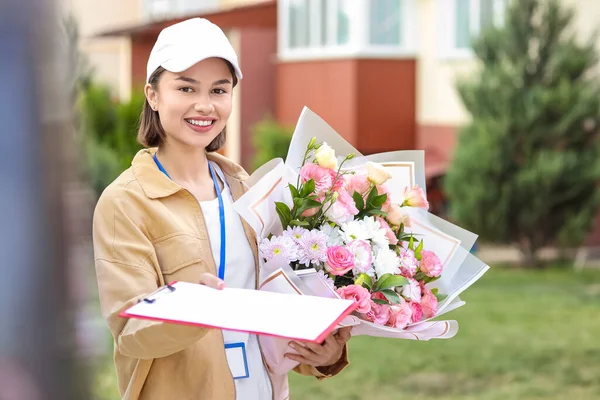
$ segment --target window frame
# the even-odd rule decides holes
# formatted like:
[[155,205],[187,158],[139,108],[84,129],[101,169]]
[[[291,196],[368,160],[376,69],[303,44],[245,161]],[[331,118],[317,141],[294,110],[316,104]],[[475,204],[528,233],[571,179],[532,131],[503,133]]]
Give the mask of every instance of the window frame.
[[[442,59],[468,59],[473,57],[474,55],[471,47],[458,48],[456,44],[457,40],[456,35],[456,24],[457,0],[437,0],[439,28],[438,30],[439,54]],[[477,36],[481,31],[480,12],[481,0],[469,0],[469,31],[472,36]],[[492,18],[494,26],[502,26],[504,23],[504,12],[508,2],[507,0],[493,0],[493,14]]]
[[[293,48],[289,47],[290,31],[289,11],[291,3],[295,0],[278,0],[278,58],[283,61],[310,60],[319,59],[342,58],[414,58],[416,54],[416,38],[418,14],[416,4],[417,0],[401,0],[400,25],[402,43],[395,45],[378,45],[370,43],[370,15],[369,10],[370,0],[348,0],[349,12],[349,38],[348,43],[341,45],[337,44],[337,22],[338,2],[343,0],[301,0],[309,4],[310,19],[317,22],[309,25],[309,46],[300,48]],[[323,27],[321,25],[321,1],[326,1],[327,6],[327,45],[321,45],[321,35]]]

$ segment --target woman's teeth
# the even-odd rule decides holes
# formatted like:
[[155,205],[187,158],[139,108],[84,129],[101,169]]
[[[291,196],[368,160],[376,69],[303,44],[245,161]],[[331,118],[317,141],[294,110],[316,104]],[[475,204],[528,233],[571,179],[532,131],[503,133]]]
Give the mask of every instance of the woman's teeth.
[[208,121],[192,120],[188,120],[186,121],[194,125],[201,126],[211,126],[214,121],[215,120]]

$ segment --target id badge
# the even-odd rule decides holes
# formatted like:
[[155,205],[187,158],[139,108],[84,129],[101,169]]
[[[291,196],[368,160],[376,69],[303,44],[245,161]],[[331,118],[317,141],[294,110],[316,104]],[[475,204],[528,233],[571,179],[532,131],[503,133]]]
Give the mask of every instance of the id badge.
[[226,355],[229,367],[234,379],[240,379],[249,378],[249,372],[247,359],[246,352],[246,346],[244,342],[237,342],[235,343],[229,343],[225,344]]

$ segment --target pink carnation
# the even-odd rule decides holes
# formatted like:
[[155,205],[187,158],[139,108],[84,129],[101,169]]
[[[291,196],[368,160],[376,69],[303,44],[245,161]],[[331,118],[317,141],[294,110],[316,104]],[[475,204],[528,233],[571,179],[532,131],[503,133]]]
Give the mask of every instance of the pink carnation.
[[421,301],[421,306],[424,317],[428,319],[434,317],[437,312],[438,308],[438,302],[436,297],[429,289],[425,289],[425,293]]
[[338,192],[344,185],[344,176],[340,175],[338,178],[338,172],[334,170],[328,170],[331,178],[332,185],[331,190],[335,192]]
[[430,251],[421,251],[421,257],[420,268],[423,273],[430,277],[436,277],[440,276],[443,270],[442,264],[438,257],[434,252]]
[[390,307],[389,305],[374,303],[376,302],[371,302],[371,309],[368,313],[364,314],[364,318],[369,321],[381,325],[385,325],[388,321],[390,317]]
[[362,196],[366,198],[370,187],[370,183],[365,175],[357,174],[349,174],[345,176],[345,188],[347,192],[351,195],[353,195],[355,191],[362,195]]
[[359,213],[358,209],[357,209],[353,199],[344,189],[340,189],[338,193],[337,199],[336,199],[331,206],[325,205],[326,210],[325,214],[328,219],[338,224],[341,224],[353,220],[353,217]]
[[411,321],[412,315],[412,310],[409,303],[404,303],[399,305],[391,306],[390,317],[388,323],[389,326],[400,329],[404,329]]
[[329,190],[330,190],[333,182],[332,177],[330,170],[322,167],[316,164],[311,163],[307,163],[301,168],[300,173],[301,178],[303,183],[305,183],[312,179],[315,183],[315,193],[317,196],[321,196],[325,194]]
[[336,290],[339,296],[344,299],[353,300],[357,305],[356,312],[363,314],[368,314],[371,310],[371,304],[370,295],[369,291],[365,288],[361,286],[355,285],[349,285]]
[[417,266],[418,262],[415,256],[413,251],[409,249],[402,249],[400,252],[400,260],[401,264],[400,269],[402,275],[408,278],[413,278],[417,270]]
[[327,259],[325,265],[325,269],[332,274],[340,276],[344,275],[354,267],[354,257],[353,253],[343,246],[332,246],[328,248],[327,247],[326,256]]
[[420,322],[423,317],[423,312],[422,307],[419,303],[411,302],[409,302],[412,313],[411,320],[412,323]]

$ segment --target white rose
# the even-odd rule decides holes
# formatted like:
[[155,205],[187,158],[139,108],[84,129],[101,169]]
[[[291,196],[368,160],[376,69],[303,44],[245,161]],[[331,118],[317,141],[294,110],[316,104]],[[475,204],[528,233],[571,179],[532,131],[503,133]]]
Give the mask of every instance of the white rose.
[[335,170],[337,170],[337,161],[334,150],[325,142],[315,151],[315,158],[318,165],[324,168]]
[[386,171],[384,167],[377,163],[372,162],[368,161],[366,165],[367,175],[368,180],[372,182],[373,184],[377,185],[381,185],[391,178],[393,176],[388,172]]

